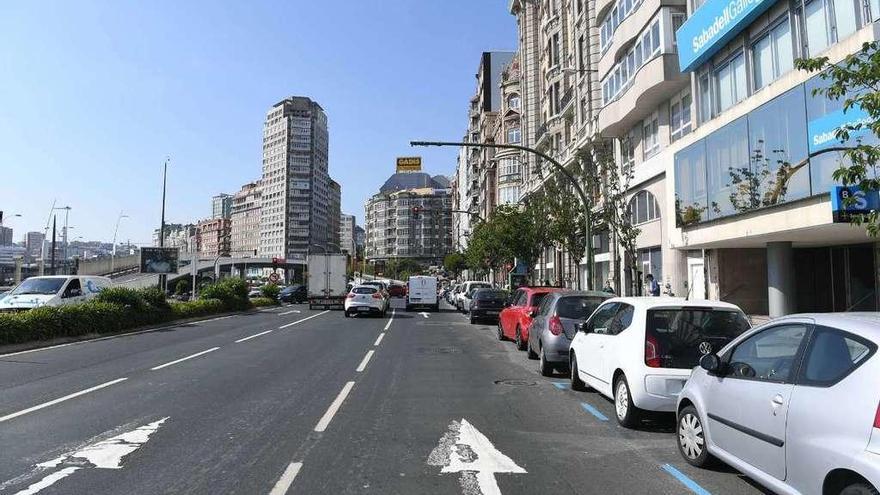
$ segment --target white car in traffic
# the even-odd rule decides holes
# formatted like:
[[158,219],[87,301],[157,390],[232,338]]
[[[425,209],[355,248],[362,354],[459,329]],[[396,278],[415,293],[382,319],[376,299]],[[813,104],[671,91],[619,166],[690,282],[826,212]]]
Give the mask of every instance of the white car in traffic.
[[0,311],[22,311],[44,306],[59,306],[84,302],[94,298],[104,289],[112,286],[110,279],[105,277],[91,276],[39,276],[26,279],[0,299]]
[[389,305],[389,300],[381,289],[374,285],[368,285],[367,284],[354,286],[346,296],[344,307],[344,314],[346,318],[356,314],[385,316]]
[[704,356],[680,395],[677,411],[679,452],[690,464],[703,467],[714,456],[777,493],[789,494],[877,495],[880,484],[880,361],[876,354],[880,341],[880,313],[830,313],[792,316],[774,320],[743,335],[722,349]]
[[715,301],[690,301],[680,298],[634,297],[622,297],[607,300],[579,327],[572,341],[569,352],[572,389],[581,389],[588,385],[614,401],[617,420],[624,427],[633,427],[639,424],[645,411],[674,412],[679,394],[703,354],[719,349],[748,329],[750,325],[744,313],[736,305]]
[[455,306],[459,311],[466,312],[469,310],[471,300],[470,296],[474,290],[482,288],[493,288],[490,283],[482,281],[466,281],[461,284],[461,290],[455,296]]

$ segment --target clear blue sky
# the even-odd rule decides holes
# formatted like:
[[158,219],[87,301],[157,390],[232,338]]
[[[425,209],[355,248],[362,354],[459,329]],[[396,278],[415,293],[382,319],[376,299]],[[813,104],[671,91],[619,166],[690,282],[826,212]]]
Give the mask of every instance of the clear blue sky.
[[3,3],[0,7],[0,200],[0,210],[24,215],[6,222],[15,229],[16,242],[26,230],[43,230],[52,201],[71,206],[71,237],[109,240],[120,209],[131,217],[120,226],[120,240],[146,243],[159,222],[162,162],[167,155],[171,157],[166,218],[171,222],[194,222],[210,214],[210,196],[220,192],[234,193],[244,182],[260,177],[261,124],[269,106],[289,95],[309,95],[323,106],[330,120],[330,174],[343,185],[343,211],[363,217],[363,203],[393,171],[395,156],[421,154],[428,173],[452,175],[455,164],[456,149],[412,149],[407,143],[414,138],[459,139],[466,129],[468,99],[475,89],[474,75],[482,51],[515,49],[516,19],[507,12],[508,0],[378,0],[202,2],[168,0],[141,2],[56,1]]

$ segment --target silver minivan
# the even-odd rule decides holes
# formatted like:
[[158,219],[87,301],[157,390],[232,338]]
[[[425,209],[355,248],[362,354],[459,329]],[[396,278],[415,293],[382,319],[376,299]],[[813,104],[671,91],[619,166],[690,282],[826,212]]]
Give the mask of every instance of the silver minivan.
[[680,394],[677,409],[677,447],[686,461],[696,466],[703,466],[714,457],[732,466],[777,493],[864,495],[877,494],[880,487],[880,359],[875,356],[880,339],[880,313],[800,314],[778,319],[743,334],[718,352],[705,354]]
[[0,311],[21,311],[43,306],[58,306],[83,302],[96,297],[100,291],[111,286],[112,282],[107,277],[92,276],[61,275],[57,276],[39,276],[26,279],[8,293],[0,301]]

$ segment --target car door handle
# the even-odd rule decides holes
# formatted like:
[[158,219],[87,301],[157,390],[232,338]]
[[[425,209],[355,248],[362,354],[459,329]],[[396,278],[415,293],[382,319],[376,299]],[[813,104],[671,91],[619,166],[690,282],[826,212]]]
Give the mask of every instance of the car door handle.
[[784,403],[784,399],[782,395],[778,394],[773,397],[771,401],[772,412],[774,416],[777,415],[779,409]]

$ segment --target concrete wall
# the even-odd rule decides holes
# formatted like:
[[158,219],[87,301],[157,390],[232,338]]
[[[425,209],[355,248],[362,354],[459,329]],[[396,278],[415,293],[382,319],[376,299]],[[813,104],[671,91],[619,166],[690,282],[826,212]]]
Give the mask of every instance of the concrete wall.
[[[78,274],[83,275],[103,275],[111,272],[111,258],[107,257],[105,258],[100,258],[80,261],[78,267]],[[139,262],[139,255],[127,255],[123,256],[116,256],[112,263],[114,271],[122,270],[128,268],[132,268],[138,266]]]

